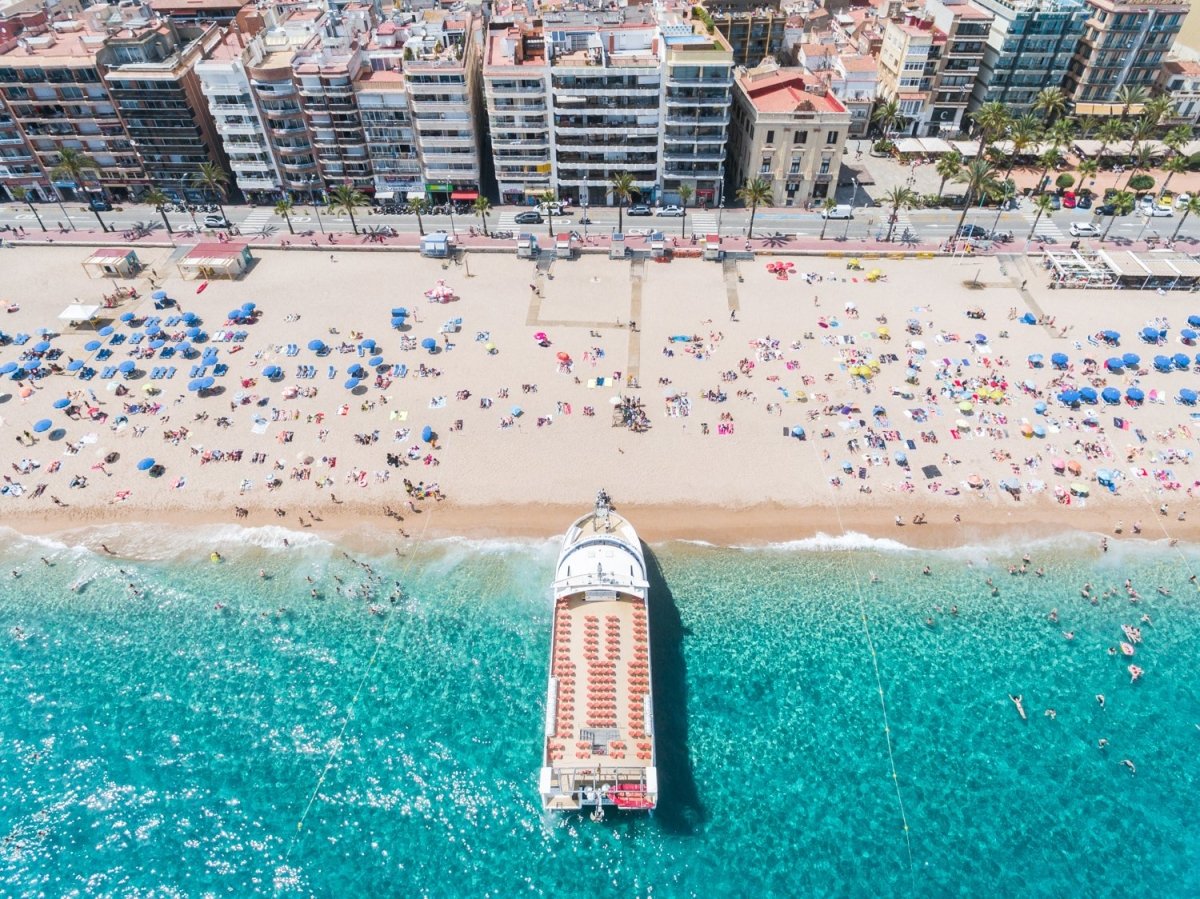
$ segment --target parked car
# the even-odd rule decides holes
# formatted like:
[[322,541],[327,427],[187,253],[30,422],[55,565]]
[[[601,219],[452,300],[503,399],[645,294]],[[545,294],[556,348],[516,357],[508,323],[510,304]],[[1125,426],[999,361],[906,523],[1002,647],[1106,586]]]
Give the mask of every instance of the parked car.
[[1088,194],[1080,194],[1077,199],[1077,208],[1086,210],[1092,208],[1093,204],[1093,198]]
[[1100,236],[1101,232],[1100,228],[1094,224],[1082,222],[1072,222],[1069,229],[1071,237],[1096,237]]
[[1062,204],[1063,208],[1070,209],[1076,208],[1077,202],[1076,194],[1072,191],[1069,190],[1064,192],[1062,199]]
[[106,198],[99,196],[94,196],[89,199],[88,206],[91,211],[96,212],[111,211],[113,208],[111,203]]
[[853,206],[846,204],[839,204],[829,209],[822,209],[821,216],[826,219],[849,219],[853,218]]
[[1093,209],[1093,214],[1099,216],[1114,216],[1117,211],[1114,203],[1104,203],[1097,206]]
[[205,216],[204,221],[204,227],[211,229],[228,229],[232,226],[223,215],[215,214]]
[[550,204],[543,203],[538,205],[538,210],[542,215],[565,216],[572,214],[566,205],[560,202],[548,203]]
[[537,211],[530,210],[518,213],[514,217],[515,224],[539,224],[543,222],[543,216]]
[[1175,208],[1182,209],[1190,202],[1191,196],[1186,192],[1178,195],[1175,199]]
[[672,217],[682,217],[685,213],[683,208],[678,205],[667,205],[659,208],[656,213],[657,216]]
[[1141,214],[1151,217],[1168,217],[1173,216],[1173,210],[1168,206],[1163,206],[1151,201],[1151,204],[1142,204],[1139,210]]
[[980,239],[986,239],[990,236],[986,228],[970,223],[962,225],[957,234],[957,238]]
[[649,206],[642,204],[636,204],[629,207],[625,213],[629,216],[652,216],[653,214]]
[[1052,211],[1059,211],[1062,207],[1062,202],[1059,196],[1054,193],[1049,193],[1045,195],[1048,196],[1050,200],[1050,207]]

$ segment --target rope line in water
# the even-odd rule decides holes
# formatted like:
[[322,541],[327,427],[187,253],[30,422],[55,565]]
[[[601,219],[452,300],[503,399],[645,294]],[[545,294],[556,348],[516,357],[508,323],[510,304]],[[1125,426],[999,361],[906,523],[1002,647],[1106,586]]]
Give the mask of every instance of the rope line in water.
[[[330,750],[323,768],[296,824],[296,829],[284,858],[284,864],[287,864],[300,838],[305,822],[328,775],[335,763],[343,745],[343,736],[353,718],[358,701],[383,647],[393,618],[397,617],[392,611],[384,617],[383,626],[378,634],[375,647],[367,662],[356,688],[346,709],[346,714],[333,745]],[[410,547],[415,548],[421,544],[433,515],[431,511],[426,511],[423,527]],[[413,563],[414,556],[410,553],[401,572],[401,581],[405,579]]]
[[[910,879],[915,890],[915,864],[911,840],[911,831],[907,818],[894,755],[894,749],[886,700],[876,651],[870,629],[861,582],[861,576],[856,564],[850,564],[849,568],[860,610],[860,618],[866,642],[871,658],[879,696],[887,754],[907,851]],[[818,464],[829,490],[839,528],[843,537],[848,535],[836,489],[832,487],[824,461],[814,444],[813,448]],[[850,558],[856,562],[851,552]]]

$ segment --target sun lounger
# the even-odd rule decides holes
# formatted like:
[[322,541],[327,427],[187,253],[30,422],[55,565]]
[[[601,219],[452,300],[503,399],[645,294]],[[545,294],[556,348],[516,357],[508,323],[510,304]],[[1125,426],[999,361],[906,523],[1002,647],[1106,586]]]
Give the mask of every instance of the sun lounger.
[[213,376],[218,377],[224,376],[228,370],[228,364],[220,363],[214,366]]
[[102,379],[108,380],[114,377],[117,371],[117,366],[106,366],[101,375]]

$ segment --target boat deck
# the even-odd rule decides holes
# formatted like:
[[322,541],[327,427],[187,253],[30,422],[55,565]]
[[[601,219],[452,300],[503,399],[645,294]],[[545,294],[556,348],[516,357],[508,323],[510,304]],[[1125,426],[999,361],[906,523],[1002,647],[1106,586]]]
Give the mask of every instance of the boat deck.
[[547,737],[547,758],[556,771],[590,773],[600,767],[610,771],[638,771],[654,766],[654,755],[647,614],[642,599],[619,595],[613,600],[585,600],[582,592],[555,601],[552,672],[557,686],[552,735]]

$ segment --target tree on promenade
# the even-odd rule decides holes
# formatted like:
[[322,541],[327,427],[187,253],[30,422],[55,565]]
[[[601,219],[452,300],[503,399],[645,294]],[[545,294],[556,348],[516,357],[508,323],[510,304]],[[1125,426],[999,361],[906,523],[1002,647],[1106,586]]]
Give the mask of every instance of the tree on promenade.
[[25,202],[44,233],[48,230],[39,215],[32,201],[32,196],[30,191],[25,187],[18,185],[14,185],[9,188],[14,200],[19,203]]
[[292,212],[294,207],[294,203],[290,196],[285,196],[276,202],[274,209],[275,214],[284,218],[288,226],[290,234],[294,235],[295,233],[291,217]]
[[963,210],[954,232],[955,236],[960,233],[967,213],[974,202],[982,197],[994,194],[998,188],[998,182],[995,176],[995,168],[984,159],[978,158],[969,162],[955,180],[966,185],[966,194],[964,198]]
[[171,201],[169,197],[159,188],[152,188],[143,197],[143,201],[153,206],[160,215],[169,234],[174,234],[173,229],[166,215],[165,208]]
[[480,217],[484,234],[485,236],[489,236],[487,222],[487,217],[492,208],[490,201],[487,197],[480,195],[474,201],[473,206],[475,213]]
[[769,201],[772,196],[772,190],[770,184],[762,178],[748,179],[745,185],[737,191],[738,198],[751,206],[751,215],[748,226],[747,238],[752,240],[754,222],[758,205]]
[[369,205],[366,196],[348,182],[337,186],[329,191],[329,207],[331,212],[338,213],[344,212],[349,216],[354,234],[359,234],[359,232],[354,214],[355,210]]
[[1109,201],[1111,212],[1108,225],[1100,239],[1100,244],[1106,240],[1116,217],[1129,214],[1135,207],[1135,200],[1133,195],[1127,191],[1120,191],[1112,196]]
[[618,232],[623,232],[623,206],[632,196],[634,185],[634,176],[625,170],[611,174],[609,181],[618,210]]
[[905,187],[894,187],[882,196],[882,200],[892,208],[888,220],[888,228],[886,241],[891,243],[898,218],[900,208],[910,209],[917,203],[917,194],[912,190]]
[[217,204],[223,219],[228,220],[222,203],[228,199],[228,193],[229,175],[221,168],[212,162],[205,162],[200,164],[198,172],[193,177],[193,183],[215,196]]

